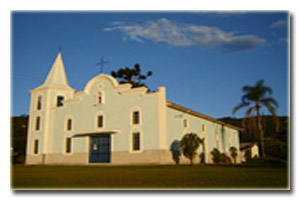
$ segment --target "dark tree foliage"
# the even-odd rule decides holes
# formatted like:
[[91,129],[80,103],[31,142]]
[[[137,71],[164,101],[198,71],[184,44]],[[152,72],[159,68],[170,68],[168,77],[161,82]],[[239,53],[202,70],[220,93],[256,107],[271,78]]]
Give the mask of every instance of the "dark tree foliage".
[[269,158],[270,157],[278,158],[286,160],[287,158],[287,148],[286,143],[283,142],[277,139],[271,138],[265,138],[265,148],[266,154]]
[[132,84],[132,88],[134,88],[144,86],[148,88],[145,83],[144,81],[149,77],[152,76],[152,71],[148,71],[146,75],[142,74],[141,71],[140,66],[139,64],[135,64],[133,68],[127,68],[129,67],[121,68],[117,71],[112,71],[111,74],[113,77],[118,79],[121,84],[124,83],[128,83]]
[[[278,139],[282,141],[283,142],[287,142],[288,124],[289,118],[284,116],[278,117],[279,125],[280,123],[280,128],[278,132],[276,132],[275,124],[273,116],[265,115],[266,116],[262,116],[262,120],[263,128],[265,132],[265,137],[269,137]],[[254,130],[249,129],[247,125],[248,122],[246,120],[246,125],[243,131],[240,135],[240,142],[253,142],[257,141],[257,137],[258,132]],[[243,122],[243,118],[239,118],[223,117],[225,118],[220,118],[219,120],[229,124],[231,124],[238,127],[242,127]]]
[[21,164],[25,162],[26,146],[27,135],[28,121],[28,116],[26,115],[22,115],[24,116],[12,117],[11,120],[11,147],[13,147],[12,158],[13,163],[16,163]]
[[[271,157],[283,159],[287,159],[288,151],[288,145],[289,117],[278,117],[279,124],[280,129],[277,133],[274,118],[273,116],[262,116],[262,124],[265,134],[264,133],[265,139],[265,149],[266,157]],[[259,134],[257,129],[252,129],[247,126],[248,121],[246,121],[246,125],[244,129],[240,134],[240,143],[247,142],[254,142],[258,140],[258,134]],[[226,123],[241,127],[243,123],[243,119],[233,118],[229,117],[218,119]],[[278,148],[275,148],[277,144]]]
[[245,158],[247,162],[250,160],[251,160],[251,156],[252,152],[251,149],[247,149],[245,152]]
[[217,164],[221,163],[222,159],[222,156],[220,151],[216,148],[215,148],[211,151],[212,157],[212,159],[215,164]]
[[204,144],[204,139],[199,138],[199,136],[195,133],[188,133],[184,135],[180,142],[180,147],[182,151],[184,156],[188,158],[190,161],[191,166],[193,164],[193,160],[197,153],[196,152],[200,144]]

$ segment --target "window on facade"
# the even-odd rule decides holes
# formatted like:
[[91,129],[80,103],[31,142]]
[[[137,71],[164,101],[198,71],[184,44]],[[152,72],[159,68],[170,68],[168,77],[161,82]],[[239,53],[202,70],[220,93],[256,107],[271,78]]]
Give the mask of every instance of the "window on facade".
[[140,122],[140,118],[139,111],[134,111],[133,114],[133,124],[139,124]]
[[37,102],[37,110],[41,110],[42,104],[42,98],[43,97],[39,96]]
[[67,138],[66,141],[66,150],[65,148],[66,153],[71,153],[71,151],[72,139],[71,138]]
[[35,129],[36,131],[40,130],[40,117],[36,117],[35,125]]
[[39,141],[37,140],[35,140],[34,143],[34,154],[38,154],[39,145]]
[[97,96],[97,104],[102,104],[103,102],[103,98],[101,93],[100,92]]
[[97,126],[98,128],[102,128],[103,126],[103,115],[99,115],[97,121]]
[[68,131],[72,130],[72,119],[68,119],[67,122],[67,129]]
[[133,139],[132,137],[133,141],[133,151],[137,151],[140,150],[140,133],[138,132],[134,133],[133,134]]
[[64,96],[57,96],[57,107],[63,106],[63,102],[62,101],[64,100]]
[[183,121],[183,127],[186,128],[188,127],[188,121],[189,120],[185,119]]
[[206,132],[206,125],[204,124],[202,124],[202,132]]

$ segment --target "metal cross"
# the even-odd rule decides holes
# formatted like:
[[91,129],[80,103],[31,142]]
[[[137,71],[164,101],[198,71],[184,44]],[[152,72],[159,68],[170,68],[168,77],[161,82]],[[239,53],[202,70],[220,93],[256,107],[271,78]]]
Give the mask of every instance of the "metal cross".
[[100,62],[95,65],[100,65],[100,73],[103,73],[103,68],[104,64],[107,64],[108,62],[109,61],[104,61],[103,58],[102,56]]

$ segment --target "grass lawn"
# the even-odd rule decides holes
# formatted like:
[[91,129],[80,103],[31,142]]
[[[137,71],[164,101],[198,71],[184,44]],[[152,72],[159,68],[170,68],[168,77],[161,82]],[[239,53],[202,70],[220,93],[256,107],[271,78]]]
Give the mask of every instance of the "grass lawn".
[[288,189],[289,185],[288,173],[288,169],[285,163],[269,160],[260,160],[240,165],[223,165],[165,166],[28,166],[20,165],[12,166],[12,188],[15,189],[139,189],[212,189]]

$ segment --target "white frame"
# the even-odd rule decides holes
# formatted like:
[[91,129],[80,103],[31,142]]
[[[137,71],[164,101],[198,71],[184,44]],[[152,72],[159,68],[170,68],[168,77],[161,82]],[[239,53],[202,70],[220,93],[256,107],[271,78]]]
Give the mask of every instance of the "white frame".
[[202,123],[201,126],[201,131],[202,133],[206,133],[207,131],[207,129],[206,124]]
[[[69,135],[64,138],[63,153],[65,155],[72,155],[73,153],[73,148],[74,144],[73,146],[74,143],[73,138]],[[67,150],[66,142],[67,144],[67,139],[71,138],[69,139],[71,139],[71,145],[70,152],[65,151]]]
[[[131,108],[130,111],[130,125],[133,127],[137,127],[142,126],[142,112],[140,107],[136,106],[135,106]],[[135,112],[139,112],[139,122],[138,124],[134,124],[133,121],[134,121],[133,114]]]
[[[105,124],[106,117],[104,112],[102,111],[98,111],[97,113],[96,111],[94,123],[94,128],[97,130],[101,130],[105,129],[106,125]],[[102,115],[100,116],[102,116],[102,127],[98,127],[98,116]]]
[[[189,128],[189,120],[187,118],[183,118],[183,128]],[[186,123],[185,124],[185,122],[186,122]],[[186,126],[185,127],[185,125],[186,125]]]
[[[43,107],[43,105],[42,100],[43,99],[41,94],[40,94],[36,96],[38,97],[37,98],[35,102],[35,109],[34,110],[38,112],[42,111]],[[40,101],[41,107],[42,108],[38,109],[39,99],[41,99]]]
[[[40,132],[42,128],[41,123],[41,117],[42,116],[38,115],[34,117],[34,127],[33,128],[34,132]],[[35,129],[37,128],[37,118],[39,118],[39,129]]]
[[[129,135],[129,152],[132,153],[139,153],[143,152],[143,133],[141,129],[139,128],[134,128],[136,129],[132,129]],[[140,137],[140,149],[138,150],[133,150],[133,134],[135,133],[139,133]]]

